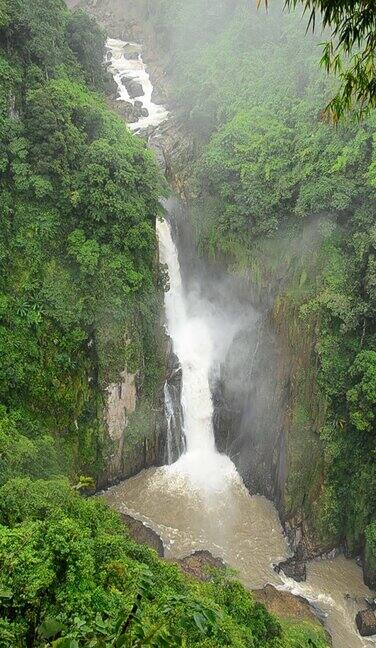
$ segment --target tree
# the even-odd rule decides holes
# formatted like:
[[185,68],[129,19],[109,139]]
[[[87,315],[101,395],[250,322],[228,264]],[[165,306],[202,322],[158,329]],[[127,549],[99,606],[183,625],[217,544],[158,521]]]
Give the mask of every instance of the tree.
[[331,37],[324,45],[324,50],[322,62],[328,72],[333,71],[338,75],[341,82],[340,89],[327,106],[327,111],[336,122],[348,110],[355,107],[360,116],[364,115],[369,109],[376,106],[376,0],[286,0],[286,5],[293,8],[302,3],[304,7],[304,12],[309,12],[310,16],[308,25],[315,28],[317,13],[321,14],[323,26],[331,30]]
[[358,354],[350,371],[350,376],[354,381],[354,385],[347,393],[347,399],[350,411],[350,418],[351,422],[356,429],[361,432],[365,431],[370,432],[374,431],[376,394],[376,351],[366,350]]
[[89,83],[98,87],[103,82],[104,76],[104,68],[103,64],[105,44],[105,34],[93,18],[81,10],[77,10],[69,14],[67,29],[67,36],[68,44],[82,66],[85,73],[86,79]]

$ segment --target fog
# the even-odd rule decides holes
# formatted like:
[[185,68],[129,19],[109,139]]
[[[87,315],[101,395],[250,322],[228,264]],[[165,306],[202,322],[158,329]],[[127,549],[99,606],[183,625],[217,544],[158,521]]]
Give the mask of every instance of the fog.
[[[161,535],[169,556],[180,556],[205,547],[239,570],[239,576],[248,587],[262,587],[267,581],[290,590],[297,586],[273,572],[273,564],[288,555],[289,548],[272,502],[254,494],[261,493],[276,501],[285,478],[284,419],[290,396],[291,365],[284,346],[283,317],[273,322],[275,300],[293,282],[304,291],[311,278],[303,274],[303,265],[313,269],[319,261],[318,249],[334,225],[322,212],[302,224],[296,212],[294,225],[269,210],[274,229],[258,239],[253,260],[246,272],[228,255],[202,253],[200,236],[213,226],[226,233],[238,220],[247,236],[265,206],[253,185],[242,187],[233,196],[234,211],[227,215],[219,199],[211,215],[207,203],[218,188],[203,163],[202,184],[195,189],[203,211],[196,209],[195,216],[175,198],[166,203],[166,221],[157,223],[161,264],[165,265],[169,278],[165,296],[165,326],[182,369],[181,399],[185,444],[171,444],[182,449],[181,455],[169,465],[146,471],[109,491],[106,496],[118,508],[143,520]],[[144,16],[169,54],[162,66],[176,81],[177,97],[167,106],[172,123],[183,115],[192,131],[192,140],[185,149],[199,160],[202,140],[210,137],[223,121],[231,120],[236,112],[269,102],[273,107],[288,93],[303,96],[318,79],[316,37],[306,37],[303,21],[281,14],[281,5],[275,3],[267,15],[246,2],[193,2],[165,3],[162,11],[171,12],[170,22],[154,10],[155,3],[146,3]],[[342,579],[335,580],[330,569],[330,596],[326,596],[328,578],[324,567],[313,582],[302,585],[298,590],[329,613],[338,646],[349,648],[359,645],[342,593]],[[315,84],[310,117],[323,102]],[[284,176],[283,167],[270,181],[270,194],[280,178]],[[289,127],[293,128],[297,111],[288,115]],[[346,568],[341,564],[338,571],[347,579]],[[268,129],[262,123],[261,143]],[[356,587],[361,591],[360,571]],[[241,190],[248,194],[243,204]]]

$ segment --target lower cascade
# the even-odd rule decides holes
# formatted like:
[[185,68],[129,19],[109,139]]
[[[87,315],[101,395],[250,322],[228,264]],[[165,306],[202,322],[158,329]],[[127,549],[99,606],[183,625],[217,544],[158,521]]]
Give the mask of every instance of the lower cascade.
[[214,350],[210,327],[204,317],[190,315],[188,307],[185,301],[177,249],[173,240],[169,223],[165,220],[157,222],[157,229],[161,262],[167,265],[169,277],[169,289],[166,294],[165,305],[168,332],[172,339],[174,349],[182,368],[182,402],[184,419],[183,426],[186,443],[186,450],[177,461],[168,468],[169,473],[186,478],[192,487],[207,491],[225,488],[228,479],[240,480],[234,465],[226,455],[219,454],[216,450],[213,428],[213,405],[209,379],[214,357]]
[[[216,450],[213,428],[213,404],[210,380],[217,363],[224,337],[234,335],[236,330],[221,322],[221,313],[214,315],[200,293],[189,295],[183,283],[178,251],[168,220],[157,221],[160,260],[168,269],[169,285],[165,295],[166,327],[182,370],[181,403],[184,421],[176,423],[172,395],[166,383],[165,390],[165,411],[168,429],[166,466],[147,470],[107,491],[104,495],[114,508],[140,519],[159,534],[164,543],[166,556],[179,558],[199,549],[208,549],[238,571],[239,577],[248,588],[261,588],[267,583],[305,597],[323,613],[335,648],[365,648],[374,644],[371,640],[360,638],[353,619],[370,591],[363,583],[360,570],[356,563],[339,556],[331,560],[314,560],[307,565],[307,582],[298,583],[273,570],[273,565],[289,556],[289,548],[274,505],[264,497],[250,495],[230,458]],[[167,118],[167,110],[152,103],[152,84],[142,60],[139,46],[111,39],[106,43],[111,56],[111,69],[120,91],[120,100],[133,102],[122,80],[132,78],[142,86],[140,100],[145,102],[147,113],[131,126],[134,131],[158,125]],[[139,53],[136,58],[127,59],[127,44]],[[183,424],[184,440],[176,431]]]

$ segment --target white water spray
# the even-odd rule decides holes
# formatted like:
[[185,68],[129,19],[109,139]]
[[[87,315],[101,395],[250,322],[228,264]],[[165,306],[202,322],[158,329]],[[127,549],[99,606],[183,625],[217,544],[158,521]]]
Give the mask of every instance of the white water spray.
[[[121,40],[108,38],[106,45],[108,50],[111,54],[110,64],[110,70],[118,87],[119,95],[118,100],[134,104],[136,100],[140,100],[146,109],[149,115],[140,118],[136,123],[129,124],[129,128],[134,131],[138,131],[152,126],[156,127],[166,120],[168,112],[163,106],[155,104],[152,100],[153,86],[147,72],[140,53],[141,47],[137,44],[125,42]],[[141,84],[143,92],[139,97],[131,98],[125,86],[121,81],[125,78],[132,79]],[[134,47],[137,59],[133,59],[126,58],[125,47],[127,46]]]
[[[216,452],[212,422],[213,407],[209,383],[209,375],[217,354],[210,318],[193,316],[185,299],[177,251],[168,222],[158,221],[157,226],[161,261],[168,265],[170,289],[165,296],[167,326],[182,367],[182,399],[187,450],[173,465],[147,471],[107,491],[106,496],[118,509],[144,520],[160,534],[171,555],[184,555],[196,549],[208,548],[238,570],[245,584],[250,587],[261,587],[267,582],[273,582],[276,586],[307,597],[328,613],[328,625],[333,634],[335,648],[363,648],[374,645],[370,639],[360,639],[353,621],[357,607],[356,597],[371,596],[370,592],[362,582],[360,570],[353,561],[340,557],[332,561],[318,561],[308,565],[308,580],[306,584],[298,584],[275,573],[271,565],[286,557],[287,549],[275,508],[265,498],[250,496],[230,459]],[[109,38],[106,46],[111,53],[111,69],[119,89],[119,100],[133,102],[121,80],[124,76],[135,79],[141,83],[144,93],[141,99],[150,115],[128,126],[134,131],[160,124],[166,119],[168,111],[152,102],[152,86],[140,53],[136,60],[126,59],[125,42]],[[173,408],[167,397],[166,406],[170,427],[173,423]],[[344,596],[349,587],[355,597],[352,603]],[[172,458],[172,443],[168,451]]]
[[172,339],[174,350],[179,359],[182,369],[182,403],[184,418],[184,431],[187,445],[186,451],[175,464],[168,467],[170,474],[181,475],[190,481],[191,485],[198,490],[209,492],[225,489],[230,481],[242,482],[230,458],[216,451],[213,427],[213,405],[209,381],[210,372],[214,361],[214,346],[210,323],[203,317],[191,316],[185,300],[177,249],[173,240],[170,227],[167,221],[158,221],[157,226],[161,262],[167,265],[170,285],[165,297],[165,307],[168,332]]

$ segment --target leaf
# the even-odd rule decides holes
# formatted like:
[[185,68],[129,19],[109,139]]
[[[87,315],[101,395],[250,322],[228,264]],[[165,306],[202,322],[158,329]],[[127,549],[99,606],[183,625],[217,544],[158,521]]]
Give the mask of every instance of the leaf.
[[204,616],[200,613],[195,612],[193,615],[194,620],[196,625],[200,631],[204,634],[206,633],[207,627],[206,625]]
[[116,648],[121,648],[126,645],[128,637],[128,635],[126,634],[122,634],[116,641],[116,645],[115,643]]
[[78,617],[75,617],[74,620],[75,625],[76,625],[79,629],[84,627],[86,624],[86,620],[82,619]]
[[0,598],[8,599],[12,598],[13,594],[11,590],[7,589],[2,589],[4,590],[0,590]]
[[214,624],[215,624],[217,620],[217,616],[216,614],[213,610],[209,609],[208,608],[205,612],[205,616],[209,623]]
[[52,642],[52,648],[79,648],[79,644],[78,643],[75,639],[71,639],[71,638],[66,637],[64,638],[60,638]]
[[63,630],[64,628],[63,624],[57,620],[51,617],[47,617],[39,627],[38,631],[41,637],[48,639],[53,638],[57,634]]

